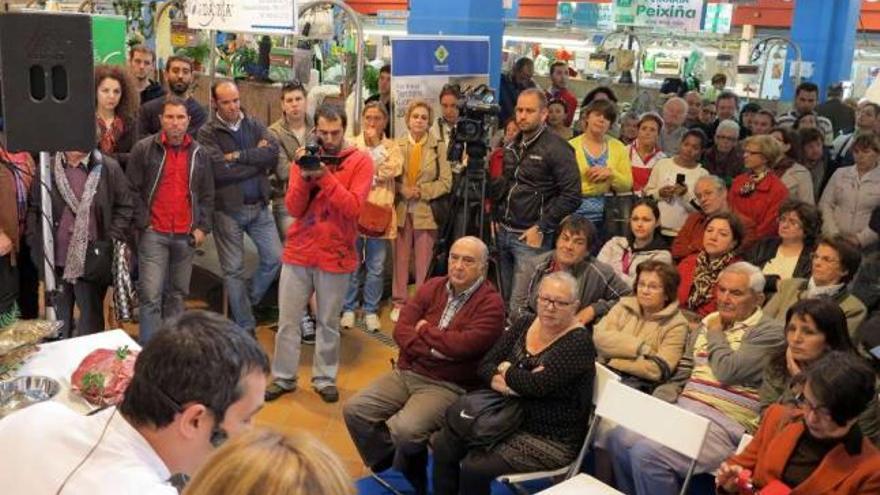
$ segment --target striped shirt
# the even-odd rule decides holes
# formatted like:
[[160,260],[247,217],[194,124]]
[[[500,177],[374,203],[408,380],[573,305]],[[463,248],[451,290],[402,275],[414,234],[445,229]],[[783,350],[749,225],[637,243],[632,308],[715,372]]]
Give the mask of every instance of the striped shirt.
[[[818,127],[823,134],[825,141],[824,145],[828,147],[832,146],[835,136],[833,126],[829,119],[814,112],[813,113],[817,121]],[[775,124],[780,127],[793,127],[799,116],[794,110],[778,117]]]
[[[694,345],[693,364],[693,371],[680,396],[703,403],[717,410],[743,426],[748,431],[755,431],[759,420],[760,404],[757,388],[739,385],[723,385],[714,374],[709,362],[709,345],[706,335],[706,319],[719,316],[715,313],[707,317],[700,329]],[[748,318],[735,324],[723,333],[734,351],[738,351],[747,332],[759,323],[764,313],[759,309]]]

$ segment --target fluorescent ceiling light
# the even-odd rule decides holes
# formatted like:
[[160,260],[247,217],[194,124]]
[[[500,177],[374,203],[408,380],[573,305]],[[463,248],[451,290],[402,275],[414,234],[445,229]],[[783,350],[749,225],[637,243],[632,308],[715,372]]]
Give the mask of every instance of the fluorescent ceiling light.
[[381,28],[383,29],[369,28],[365,28],[362,33],[366,36],[403,36],[407,35],[407,30],[405,29]]
[[514,35],[504,35],[503,40],[505,42],[519,42],[538,43],[550,47],[589,47],[593,45],[589,41],[582,39],[549,38],[543,37],[537,37]]

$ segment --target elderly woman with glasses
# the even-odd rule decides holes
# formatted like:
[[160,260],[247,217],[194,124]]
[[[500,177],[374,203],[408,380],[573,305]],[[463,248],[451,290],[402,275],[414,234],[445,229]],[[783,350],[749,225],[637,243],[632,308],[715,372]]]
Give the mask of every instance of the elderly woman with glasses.
[[434,450],[433,493],[437,495],[489,495],[491,481],[500,475],[508,473],[557,469],[571,462],[576,456],[586,434],[586,417],[592,405],[592,391],[595,372],[595,352],[590,331],[576,318],[579,305],[576,279],[566,272],[555,272],[543,278],[539,287],[537,318],[520,318],[506,331],[486,355],[478,368],[478,374],[487,386],[502,394],[516,397],[523,412],[523,421],[515,431],[492,446],[475,446],[452,429],[448,423],[432,439]]
[[740,125],[733,120],[728,119],[720,122],[715,132],[713,145],[705,151],[702,161],[703,166],[711,174],[723,178],[726,184],[730,184],[734,177],[743,172],[743,155],[739,145]]
[[779,320],[784,320],[788,309],[800,300],[823,296],[833,299],[842,309],[846,317],[850,336],[854,338],[857,328],[865,318],[867,311],[863,303],[849,292],[847,286],[857,271],[861,261],[861,254],[858,247],[850,239],[840,236],[823,237],[819,242],[812,257],[811,277],[807,278],[795,278],[779,282],[777,294],[771,298],[764,308],[764,314]]
[[600,361],[621,374],[634,378],[633,382],[641,388],[649,389],[668,380],[683,354],[688,332],[688,323],[680,311],[676,293],[681,277],[672,265],[657,260],[648,260],[638,266],[635,285],[636,291],[635,296],[624,296],[595,327],[593,338]]
[[814,205],[795,200],[787,200],[780,208],[779,226],[775,236],[761,240],[743,256],[746,260],[762,269],[767,281],[765,293],[774,293],[779,281],[794,278],[809,278],[812,266],[812,255],[822,227],[822,216]]
[[755,437],[742,453],[735,455],[722,464],[716,475],[717,493],[728,494],[757,493],[828,494],[840,495],[880,493],[880,453],[855,424],[876,394],[874,371],[860,358],[848,352],[833,351],[828,353],[806,371],[803,388],[795,406],[773,405],[767,409]]
[[736,212],[756,223],[755,238],[771,237],[776,231],[779,207],[789,196],[789,192],[784,183],[770,170],[782,155],[782,149],[777,141],[771,136],[763,135],[748,137],[743,144],[744,164],[747,171],[734,179],[728,194],[729,205]]

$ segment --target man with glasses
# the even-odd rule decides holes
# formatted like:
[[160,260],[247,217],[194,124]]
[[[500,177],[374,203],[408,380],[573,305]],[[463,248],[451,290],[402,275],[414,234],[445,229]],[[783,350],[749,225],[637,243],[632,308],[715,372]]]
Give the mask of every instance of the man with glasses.
[[[254,334],[256,325],[252,307],[258,303],[275,280],[280,266],[281,245],[275,222],[269,207],[270,191],[268,176],[277,166],[279,149],[275,137],[257,120],[244,114],[241,109],[239,91],[235,83],[229,80],[216,82],[210,89],[216,111],[211,121],[199,130],[198,139],[208,153],[212,166],[215,185],[214,236],[233,318],[238,325]],[[246,280],[244,234],[249,236],[256,246],[259,256],[259,264],[250,283]]]
[[[653,395],[710,420],[710,427],[697,463],[696,473],[711,473],[736,449],[739,438],[745,433],[754,431],[759,420],[760,404],[758,394],[766,358],[784,344],[783,324],[762,313],[763,294],[765,279],[759,268],[746,262],[738,262],[727,267],[719,276],[716,289],[717,311],[704,318],[690,340],[671,380],[657,387]],[[680,492],[680,480],[684,478],[690,463],[688,457],[618,426],[610,432],[607,445],[612,457],[617,488],[625,493],[641,495],[672,495]]]
[[396,367],[345,403],[343,414],[351,437],[364,461],[375,474],[393,466],[404,473],[419,495],[427,492],[427,442],[432,433],[441,427],[445,411],[463,392],[480,387],[480,381],[476,372],[481,359],[502,333],[504,321],[504,303],[499,293],[486,278],[488,247],[477,237],[462,237],[452,245],[448,259],[448,275],[430,279],[423,284],[402,310],[394,331],[394,338],[401,350]]
[[297,161],[290,166],[290,183],[286,194],[285,203],[291,215],[297,220],[287,233],[279,289],[279,323],[272,369],[275,381],[267,388],[266,399],[273,400],[296,389],[301,348],[300,324],[310,297],[314,293],[317,301],[315,347],[312,375],[313,388],[325,402],[337,402],[340,396],[335,382],[339,365],[340,316],[351,274],[359,267],[355,244],[358,233],[357,220],[371,187],[373,176],[373,163],[369,153],[347,143],[344,137],[347,119],[344,109],[331,104],[323,104],[315,111],[316,133],[321,142],[319,156],[305,160],[306,151],[303,147],[296,152]]
[[533,317],[537,314],[538,290],[541,280],[549,274],[558,271],[565,271],[574,276],[578,283],[578,308],[577,319],[585,326],[605,315],[618,301],[623,296],[630,295],[631,289],[627,283],[619,277],[611,266],[596,259],[590,254],[591,243],[597,238],[595,228],[590,221],[580,216],[572,215],[565,218],[560,225],[560,233],[554,250],[538,256],[533,261],[531,266],[526,269],[526,273],[532,273],[530,281],[511,296],[511,322],[518,318]]

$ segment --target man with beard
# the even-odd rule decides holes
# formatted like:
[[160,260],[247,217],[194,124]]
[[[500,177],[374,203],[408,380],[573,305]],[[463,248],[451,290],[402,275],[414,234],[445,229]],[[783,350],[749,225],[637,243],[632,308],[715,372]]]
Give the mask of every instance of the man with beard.
[[151,79],[155,62],[155,54],[151,49],[144,45],[136,45],[129,50],[128,68],[136,83],[135,87],[139,91],[140,97],[140,104],[142,105],[154,99],[164,96],[165,92],[160,83]]
[[[187,133],[191,138],[195,138],[198,131],[207,121],[207,111],[192,97],[193,71],[193,62],[189,57],[175,55],[168,58],[165,70],[165,76],[170,94],[179,97],[185,101],[189,122]],[[139,127],[139,139],[161,132],[161,117],[164,105],[164,98],[157,98],[146,103],[140,108]]]

